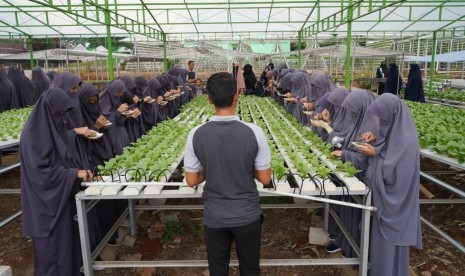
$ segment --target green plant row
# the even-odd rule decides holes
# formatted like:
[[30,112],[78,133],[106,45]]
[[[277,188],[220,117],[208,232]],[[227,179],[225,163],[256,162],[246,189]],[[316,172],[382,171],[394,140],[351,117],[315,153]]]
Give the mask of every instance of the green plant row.
[[105,175],[114,174],[115,170],[123,176],[128,171],[133,181],[139,181],[148,180],[147,177],[152,176],[152,180],[160,181],[164,175],[161,172],[174,167],[178,164],[182,156],[189,131],[194,127],[204,122],[207,119],[201,115],[208,114],[208,118],[211,116],[212,112],[205,97],[197,97],[184,107],[182,112],[176,120],[166,120],[159,124],[137,140],[134,144],[123,149],[123,153],[107,161],[103,166],[97,168]]
[[22,131],[27,120],[32,110],[32,107],[25,107],[27,108],[8,110],[0,113],[0,119],[2,130],[0,134],[0,142],[5,142],[11,140],[19,139]]
[[430,99],[445,100],[450,100],[454,101],[463,102],[465,103],[465,92],[455,91],[448,91],[446,92],[425,92],[425,96]]
[[[297,150],[306,156],[308,161],[312,164],[317,173],[325,177],[332,172],[340,172],[346,176],[353,177],[357,171],[350,161],[343,163],[340,159],[336,158],[331,155],[331,145],[323,141],[309,128],[299,123],[292,115],[288,114],[275,102],[268,98],[263,99],[264,105],[264,110],[262,109],[264,114],[276,114],[273,118],[275,119],[275,123],[281,133],[288,143],[285,147],[289,150],[296,149],[291,146],[294,141],[302,141],[305,146],[297,145]],[[303,168],[298,168],[300,172]],[[308,168],[303,169],[308,172]],[[288,142],[292,140],[292,144]]]
[[457,159],[461,163],[465,162],[465,110],[443,106],[405,101],[410,109],[414,119],[418,133],[419,139],[420,147],[424,149],[431,149],[442,155]]
[[[272,159],[271,167],[274,174],[277,179],[279,179],[286,174],[287,174],[287,170],[285,166],[285,161],[283,155],[279,151],[277,146],[274,140],[268,132],[267,137],[267,141],[269,146]],[[239,103],[239,109],[237,114],[240,114],[241,120],[248,123],[254,123],[259,126],[266,132],[267,128],[263,121],[258,118],[256,111],[251,114],[250,109],[250,101],[251,103],[250,97],[242,97]]]

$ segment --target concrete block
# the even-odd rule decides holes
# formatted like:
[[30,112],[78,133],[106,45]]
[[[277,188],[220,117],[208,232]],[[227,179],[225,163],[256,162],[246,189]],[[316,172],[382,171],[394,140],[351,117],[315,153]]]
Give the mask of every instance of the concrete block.
[[129,247],[133,247],[135,243],[137,238],[133,236],[127,235],[126,235],[123,240],[122,244],[125,246]]
[[156,206],[165,205],[167,199],[165,198],[152,198],[148,199],[148,205],[152,205]]
[[156,272],[156,268],[140,268],[136,269],[136,272],[141,276],[151,276],[155,274]]
[[133,255],[129,254],[121,257],[122,262],[123,261],[141,261],[142,257],[142,254],[138,253],[134,254],[131,254]]
[[115,247],[105,246],[100,253],[100,258],[104,261],[115,261],[116,259],[117,251],[117,247]]
[[166,222],[171,221],[179,221],[178,215],[174,214],[169,214],[171,215],[168,215],[160,217],[160,221],[164,224],[166,224]]
[[325,229],[321,228],[310,227],[309,232],[309,243],[311,244],[324,245],[329,242],[328,235],[324,230]]
[[0,276],[12,276],[13,274],[12,275],[12,270],[10,266],[0,266]]

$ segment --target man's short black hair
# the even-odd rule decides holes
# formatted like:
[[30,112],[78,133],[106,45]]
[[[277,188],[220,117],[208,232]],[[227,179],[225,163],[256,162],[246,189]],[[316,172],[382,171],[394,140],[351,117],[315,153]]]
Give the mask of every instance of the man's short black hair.
[[217,108],[223,108],[230,107],[233,103],[234,97],[237,92],[237,84],[235,79],[229,73],[225,72],[220,72],[212,75],[209,78],[206,85],[207,94],[213,103]]
[[192,64],[193,63],[195,62],[193,60],[189,60],[191,61],[188,61],[188,65]]

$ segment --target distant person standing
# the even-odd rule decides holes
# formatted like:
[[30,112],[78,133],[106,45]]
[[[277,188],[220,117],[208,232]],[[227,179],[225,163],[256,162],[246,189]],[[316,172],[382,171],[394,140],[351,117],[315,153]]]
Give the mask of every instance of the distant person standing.
[[382,61],[376,72],[376,78],[381,79],[382,79],[383,82],[379,81],[378,84],[377,91],[378,95],[379,95],[383,94],[385,85],[384,81],[389,75],[389,70],[387,66],[385,61]]
[[195,84],[195,83],[197,79],[197,75],[195,71],[193,71],[195,66],[195,62],[191,60],[191,61],[188,62],[188,69],[187,82],[191,84]]
[[184,161],[187,184],[192,187],[206,181],[202,196],[204,203],[204,217],[205,239],[210,275],[229,275],[229,270],[231,243],[235,241],[241,275],[260,275],[260,264],[261,220],[260,199],[254,178],[267,186],[271,179],[271,172],[270,165],[271,159],[266,137],[262,129],[256,125],[242,122],[235,113],[239,97],[236,86],[236,81],[229,73],[221,72],[212,75],[208,80],[206,88],[209,102],[214,104],[216,116],[213,116],[209,122],[195,128],[189,134],[186,145]]
[[389,76],[387,77],[384,89],[384,93],[389,93],[400,96],[400,90],[402,89],[403,81],[400,75],[398,67],[395,63],[391,63],[389,66]]
[[255,93],[255,89],[257,84],[257,80],[254,71],[253,73],[253,69],[252,65],[248,64],[246,64],[243,68],[243,75],[245,83],[245,89],[246,87],[245,94],[247,95],[251,95]]
[[422,78],[421,74],[421,70],[418,64],[410,64],[410,68],[408,77],[408,81],[406,86],[405,97],[406,100],[418,102],[425,102],[425,98]]
[[244,94],[246,89],[245,82],[243,74],[243,70],[241,69],[240,64],[238,61],[234,61],[236,62],[233,62],[230,73],[236,81],[236,88],[238,93],[242,95]]
[[195,82],[195,84],[193,88],[194,92],[194,97],[197,96],[201,95],[205,93],[205,89],[204,87],[201,79],[197,79]]

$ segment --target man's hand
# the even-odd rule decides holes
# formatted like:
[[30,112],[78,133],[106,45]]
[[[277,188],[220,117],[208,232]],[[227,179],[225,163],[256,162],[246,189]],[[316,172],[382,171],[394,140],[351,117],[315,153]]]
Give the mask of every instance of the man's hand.
[[186,182],[189,187],[193,187],[205,181],[205,173],[203,169],[199,169],[201,170],[198,172],[185,172]]

